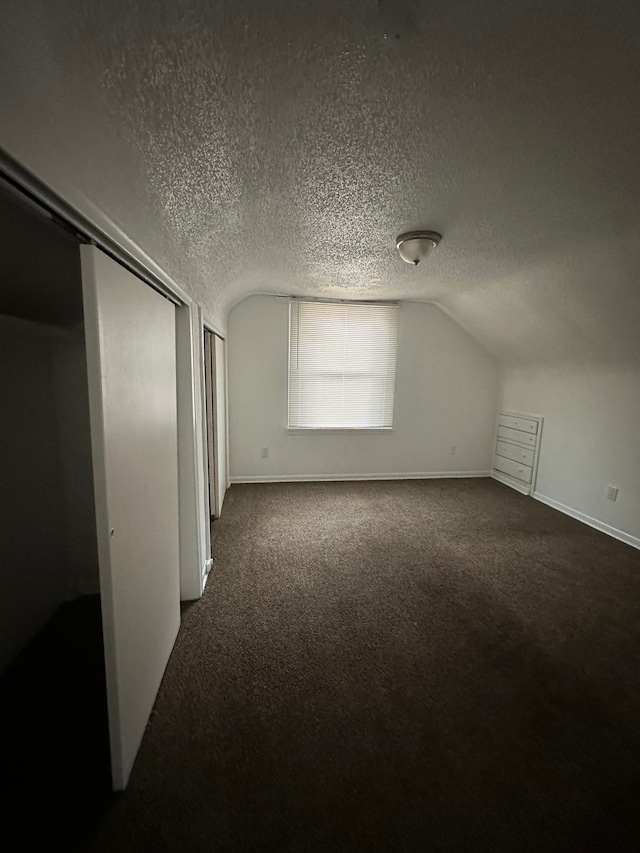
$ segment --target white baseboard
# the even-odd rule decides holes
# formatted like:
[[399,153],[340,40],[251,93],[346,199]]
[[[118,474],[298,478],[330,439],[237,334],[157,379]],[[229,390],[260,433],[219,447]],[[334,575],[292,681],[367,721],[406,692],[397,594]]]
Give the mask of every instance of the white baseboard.
[[495,470],[491,470],[490,476],[494,479],[504,484],[525,495],[530,495],[530,486],[526,484],[522,483],[511,477]]
[[465,471],[431,472],[391,473],[359,474],[344,474],[272,475],[263,476],[259,475],[250,475],[231,477],[231,483],[277,483],[300,482],[321,482],[328,481],[332,482],[353,481],[386,480],[436,479],[455,478],[472,478],[489,477],[492,473],[488,471]]
[[546,496],[538,492],[533,492],[533,498],[610,536],[619,540],[637,549],[640,549],[640,538],[634,536],[596,519],[562,503]]

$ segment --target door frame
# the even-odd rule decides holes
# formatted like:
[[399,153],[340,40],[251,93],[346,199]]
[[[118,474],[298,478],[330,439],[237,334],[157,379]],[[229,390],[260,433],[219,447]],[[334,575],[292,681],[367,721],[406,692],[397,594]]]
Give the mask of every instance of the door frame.
[[[206,479],[202,484],[200,493],[204,507],[203,520],[206,524],[205,536],[207,561],[202,574],[202,586],[203,590],[213,562],[211,544],[211,519],[219,517],[225,493],[229,485],[228,405],[226,335],[200,310],[200,319],[201,323],[199,340],[202,348],[199,363],[201,371],[200,383],[202,398],[201,446],[204,454],[204,463],[201,469]],[[225,443],[222,449],[218,444],[219,440],[217,426],[219,409],[222,403],[217,397],[216,380],[217,374],[215,348],[215,337],[219,338],[225,346],[224,400],[222,402],[225,427]],[[211,394],[211,414],[215,435],[213,446],[215,476],[214,481],[215,500],[211,501],[209,497],[209,478],[208,474],[209,456],[209,434],[206,413],[206,398]],[[210,384],[208,389],[204,370],[206,355],[204,345],[204,332],[212,334]],[[222,484],[222,501],[218,501],[219,469],[216,463],[221,450],[224,454],[225,464],[225,480]]]
[[199,354],[197,330],[199,321],[197,304],[192,302],[176,309],[176,353],[177,375],[179,503],[180,549],[180,600],[193,600],[202,596],[202,570],[207,558],[202,516],[200,483],[203,475],[204,460],[199,440],[199,422],[202,417],[198,376]]
[[225,340],[225,336],[215,324],[205,316],[202,307],[192,300],[185,308],[188,309],[188,319],[184,309],[177,309],[178,409],[179,413],[178,432],[180,460],[179,468],[180,482],[180,522],[181,550],[181,600],[194,600],[202,596],[212,561],[211,555],[210,514],[208,495],[208,461],[206,407],[206,390],[204,338],[205,330]]
[[209,529],[204,502],[204,487],[206,458],[202,444],[204,395],[202,338],[204,325],[224,339],[224,335],[214,322],[204,319],[202,307],[102,210],[92,207],[83,211],[57,194],[55,190],[4,151],[0,149],[0,180],[5,187],[42,212],[76,234],[80,243],[88,243],[100,249],[146,284],[166,297],[176,305],[176,327],[177,393],[179,417],[179,453],[180,559],[181,599],[186,600],[198,598],[203,594],[206,561],[210,558]]
[[205,328],[203,332],[205,385],[205,421],[207,456],[208,487],[207,493],[209,511],[208,511],[210,522],[220,514],[217,503],[218,485],[217,434],[217,415],[215,334]]

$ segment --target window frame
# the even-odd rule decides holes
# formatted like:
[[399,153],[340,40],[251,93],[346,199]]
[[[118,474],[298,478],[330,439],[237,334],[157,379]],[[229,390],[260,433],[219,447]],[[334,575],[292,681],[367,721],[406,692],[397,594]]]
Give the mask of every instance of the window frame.
[[[387,301],[322,299],[289,297],[288,310],[287,365],[286,433],[291,436],[302,435],[330,435],[391,433],[394,429],[396,380],[397,376],[397,360],[399,333],[399,303]],[[391,426],[354,427],[344,426],[311,426],[307,427],[290,425],[291,396],[291,354],[292,306],[297,303],[315,303],[315,302],[334,305],[343,305],[393,307],[397,312],[393,381],[393,403],[391,409]]]

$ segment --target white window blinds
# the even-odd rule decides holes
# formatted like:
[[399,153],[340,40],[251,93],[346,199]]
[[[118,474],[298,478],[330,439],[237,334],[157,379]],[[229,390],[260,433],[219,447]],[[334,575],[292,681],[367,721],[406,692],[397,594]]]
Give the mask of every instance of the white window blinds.
[[392,427],[397,344],[398,310],[396,305],[380,304],[319,302],[292,300],[290,306],[289,365],[289,427],[304,429],[336,428],[341,429],[375,429]]

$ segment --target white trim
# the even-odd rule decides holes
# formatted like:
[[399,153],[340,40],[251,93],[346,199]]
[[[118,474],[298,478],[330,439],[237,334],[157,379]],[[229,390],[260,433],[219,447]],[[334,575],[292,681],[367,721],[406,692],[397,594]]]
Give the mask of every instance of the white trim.
[[637,549],[640,549],[640,538],[634,536],[596,519],[571,507],[544,495],[538,492],[534,492],[532,497],[540,502],[545,504],[569,516],[574,518],[595,529],[621,541]]
[[351,434],[360,435],[381,433],[388,434],[393,433],[393,427],[352,428],[350,427],[322,427],[292,428],[288,427],[286,431],[287,435],[291,436],[302,435],[320,435],[324,436],[331,435],[340,435]]
[[225,371],[225,417],[226,421],[225,428],[226,475],[225,490],[220,508],[221,510],[224,503],[224,498],[231,483],[230,476],[231,457],[230,456],[230,426],[229,387],[229,349],[228,344],[225,339],[225,357],[224,361]]
[[197,445],[199,440],[196,417],[196,399],[198,391],[197,374],[195,367],[199,351],[194,337],[197,326],[198,307],[194,302],[187,306],[176,307],[176,369],[177,391],[178,457],[180,584],[180,600],[194,600],[202,595],[202,585],[198,568],[203,556],[203,542],[200,530],[200,514],[199,503],[201,499],[198,468],[200,464]]
[[[79,212],[81,216],[86,216],[89,223],[104,233],[106,237],[112,240],[117,247],[146,270],[163,285],[171,295],[185,305],[189,305],[194,300],[141,246],[133,239],[101,208],[85,196],[83,198],[84,203],[90,210],[89,214],[82,212],[80,204],[63,199],[73,210]],[[136,274],[134,269],[132,274]]]
[[[208,469],[206,417],[206,399],[204,357],[204,332],[205,328],[202,307],[198,305],[194,320],[195,361],[194,366],[194,377],[196,384],[195,402],[196,406],[195,412],[198,441],[197,453],[198,461],[198,510],[200,518],[199,525],[201,548],[201,552],[205,561],[211,557],[211,541],[210,534],[211,516],[209,506],[208,483]],[[205,589],[201,574],[200,585],[201,593]]]
[[494,479],[504,484],[525,495],[530,496],[530,486],[494,469],[491,471],[490,476]]
[[2,183],[10,189],[15,189],[19,196],[51,218],[53,213],[56,217],[72,227],[81,238],[91,242],[147,284],[177,304],[189,305],[192,299],[168,273],[102,209],[81,192],[75,192],[75,199],[64,196],[38,176],[5,152],[0,152],[0,176]]
[[[214,437],[215,441],[216,467],[216,518],[220,517],[227,487],[228,469],[227,438],[227,375],[226,371],[227,353],[227,345],[225,340],[218,335],[214,335],[212,343],[214,355],[214,372],[213,379],[215,387],[215,430]],[[224,472],[224,479],[221,477]]]
[[207,316],[205,315],[203,310],[202,317],[202,321],[203,329],[208,331],[218,336],[224,341],[226,340],[226,335],[216,323]]
[[338,474],[317,474],[269,475],[265,476],[255,475],[232,476],[229,482],[238,484],[245,483],[277,483],[329,481],[333,482],[352,481],[389,480],[435,479],[460,478],[472,478],[491,477],[491,471],[477,471],[425,472],[397,473]]
[[[289,303],[288,338],[287,431],[290,436],[296,432],[330,434],[335,430],[392,429],[393,412],[397,365],[397,351],[399,312],[397,303],[350,302],[343,300],[290,298]],[[324,357],[319,359],[319,343],[330,363],[333,379],[339,379],[338,384],[325,382],[327,367]],[[345,393],[346,382],[355,370],[362,381]],[[331,323],[334,330],[329,340],[324,334],[327,321]],[[376,316],[376,322],[369,328],[372,316]],[[361,425],[350,428],[349,422]]]

